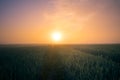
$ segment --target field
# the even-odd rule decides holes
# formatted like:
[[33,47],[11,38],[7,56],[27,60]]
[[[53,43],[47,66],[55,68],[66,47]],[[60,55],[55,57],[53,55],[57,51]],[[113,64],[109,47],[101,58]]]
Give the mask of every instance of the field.
[[112,45],[53,45],[40,45],[42,46],[36,45],[1,45],[0,48],[0,80],[120,80],[120,45],[114,44]]

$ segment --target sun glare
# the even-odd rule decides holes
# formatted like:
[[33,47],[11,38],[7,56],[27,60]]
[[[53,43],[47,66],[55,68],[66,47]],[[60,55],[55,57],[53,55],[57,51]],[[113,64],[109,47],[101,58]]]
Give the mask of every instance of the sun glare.
[[55,32],[53,33],[52,34],[52,40],[55,42],[57,42],[61,40],[62,36],[63,35],[59,32]]

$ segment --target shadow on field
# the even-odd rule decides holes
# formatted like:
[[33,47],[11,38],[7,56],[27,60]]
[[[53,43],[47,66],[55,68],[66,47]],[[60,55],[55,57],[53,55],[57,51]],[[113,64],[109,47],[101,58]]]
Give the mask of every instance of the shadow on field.
[[40,74],[42,74],[40,76],[40,80],[64,80],[64,73],[63,75],[64,71],[63,73],[64,70],[63,70],[61,58],[57,51],[57,48],[53,47],[51,48],[49,48],[45,55],[43,60],[44,62],[43,63],[42,70]]

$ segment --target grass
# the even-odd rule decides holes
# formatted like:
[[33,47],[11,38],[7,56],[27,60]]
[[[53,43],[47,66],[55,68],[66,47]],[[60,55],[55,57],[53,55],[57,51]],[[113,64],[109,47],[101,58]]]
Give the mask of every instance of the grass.
[[0,46],[0,80],[120,80],[120,58],[119,60],[120,54],[120,45],[70,45],[68,46],[53,46],[55,47],[47,46]]

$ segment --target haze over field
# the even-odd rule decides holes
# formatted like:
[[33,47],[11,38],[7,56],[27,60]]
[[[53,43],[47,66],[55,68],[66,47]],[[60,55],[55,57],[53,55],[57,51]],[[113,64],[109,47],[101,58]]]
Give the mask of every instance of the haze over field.
[[49,44],[53,41],[51,38],[51,34],[57,31],[61,33],[62,35],[61,39],[58,43],[67,44],[76,44],[83,43],[81,44],[94,43],[120,43],[120,34],[119,36],[120,26],[120,0],[0,0],[0,44],[32,44],[36,43],[43,44]]

